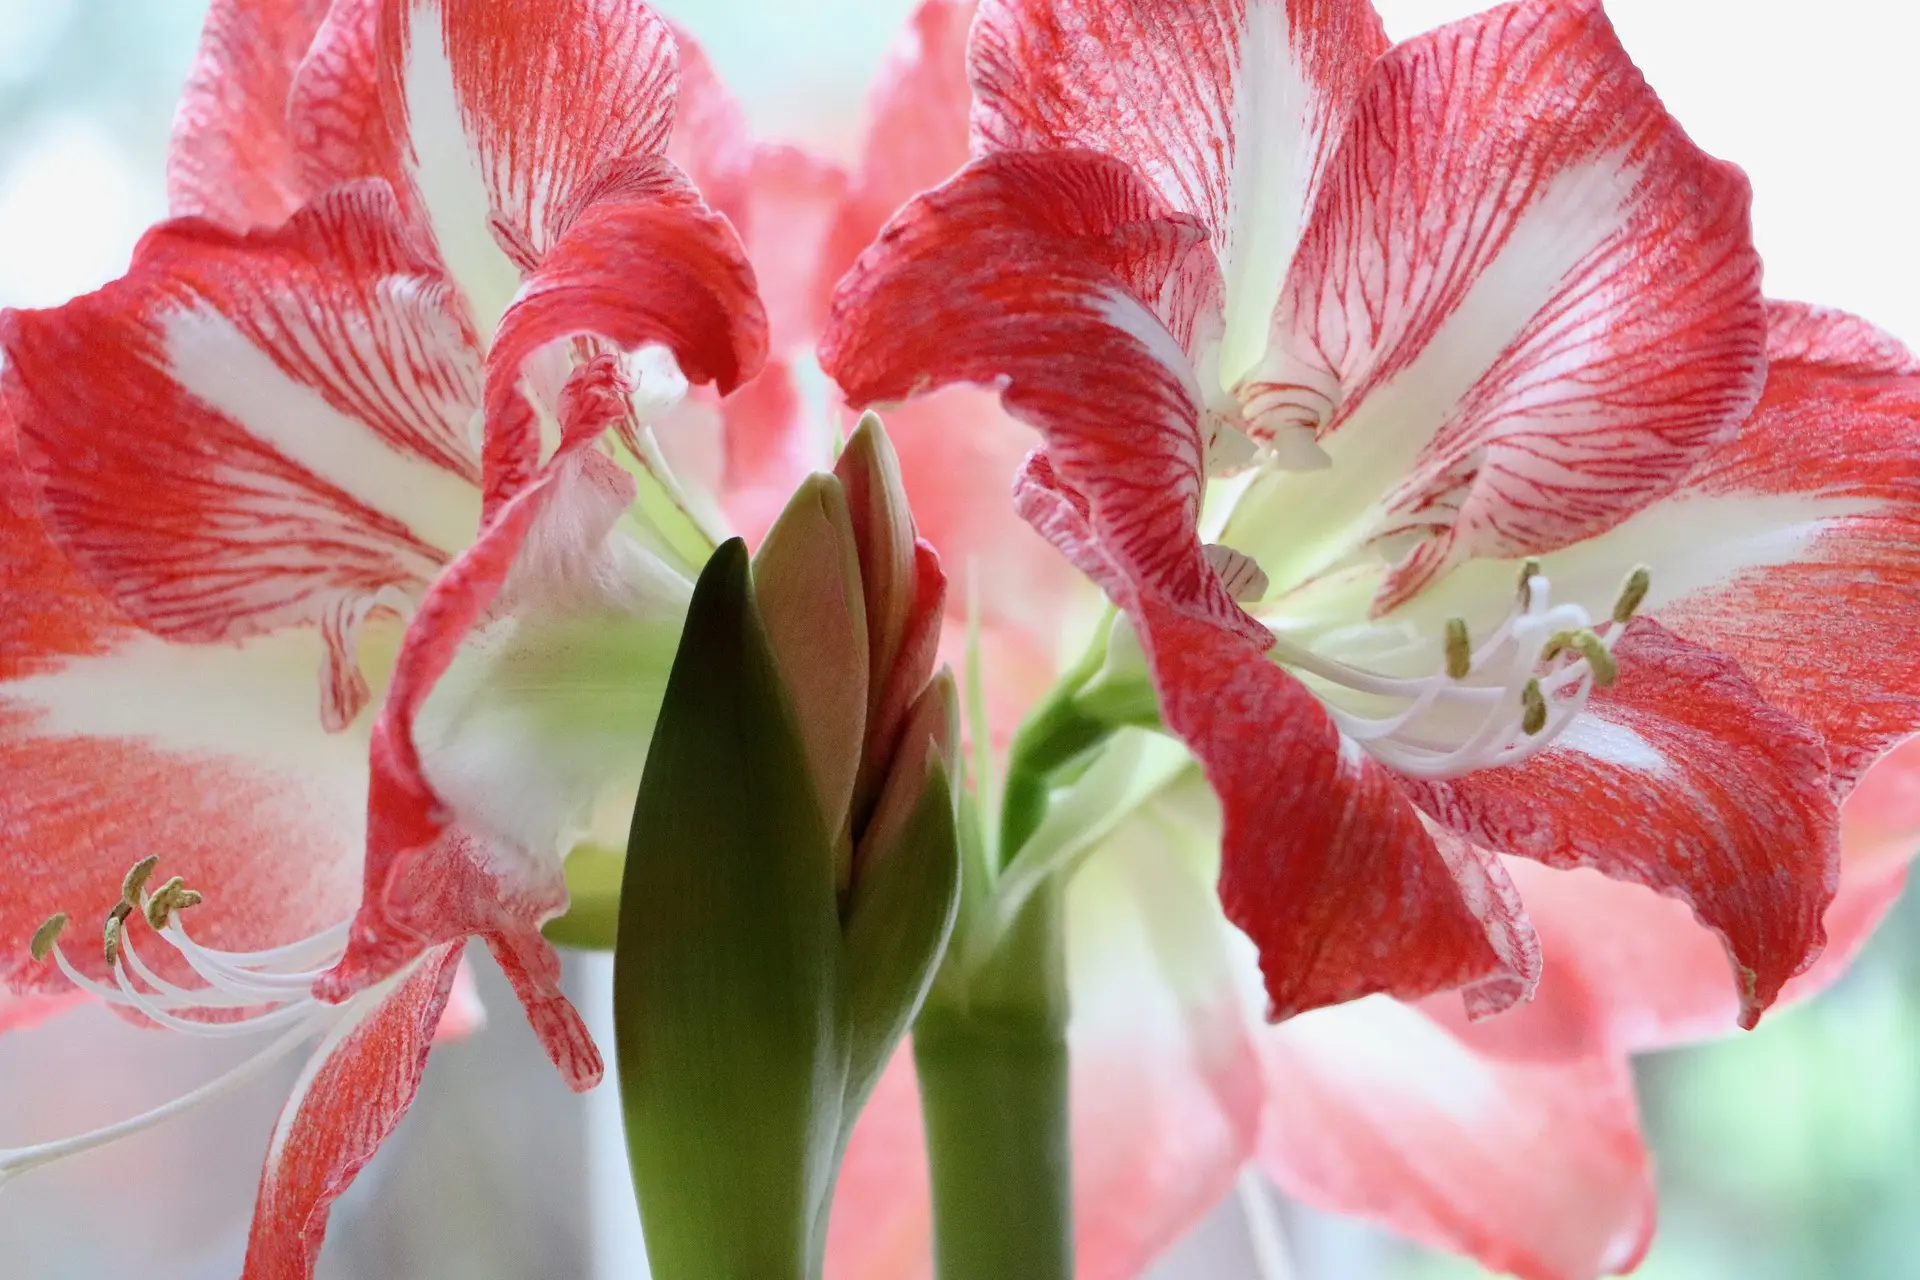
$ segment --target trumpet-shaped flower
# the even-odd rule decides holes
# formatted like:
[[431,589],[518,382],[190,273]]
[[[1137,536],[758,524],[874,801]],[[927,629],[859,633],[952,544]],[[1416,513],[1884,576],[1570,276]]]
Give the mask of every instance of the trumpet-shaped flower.
[[[1218,786],[1225,813],[1152,754],[1116,744],[1117,777],[1059,793],[1060,838],[1081,862],[1068,897],[1074,1168],[1080,1275],[1133,1275],[1257,1165],[1291,1194],[1530,1277],[1585,1278],[1636,1260],[1653,1232],[1651,1174],[1635,1113],[1628,1054],[1718,1033],[1752,1015],[1762,992],[1726,982],[1726,946],[1680,902],[1632,882],[1634,859],[1690,865],[1715,892],[1825,930],[1821,958],[1783,988],[1789,999],[1833,979],[1899,894],[1920,830],[1911,745],[1850,784],[1911,726],[1911,660],[1897,621],[1912,605],[1914,512],[1898,479],[1914,465],[1920,380],[1899,344],[1856,320],[1810,308],[1771,306],[1765,332],[1748,329],[1744,390],[1661,497],[1633,449],[1651,437],[1593,435],[1613,500],[1646,503],[1606,534],[1484,552],[1405,600],[1375,611],[1387,575],[1421,543],[1364,531],[1354,468],[1391,462],[1387,439],[1337,439],[1349,421],[1361,431],[1482,430],[1476,447],[1519,447],[1476,489],[1484,505],[1494,477],[1524,474],[1573,482],[1578,468],[1525,464],[1532,447],[1613,412],[1699,409],[1712,401],[1711,368],[1692,392],[1667,399],[1694,356],[1635,366],[1609,343],[1697,342],[1663,310],[1715,270],[1716,251],[1752,270],[1737,216],[1718,247],[1683,218],[1664,228],[1631,202],[1545,206],[1548,172],[1431,179],[1418,170],[1448,146],[1494,137],[1574,143],[1559,114],[1601,79],[1538,61],[1464,129],[1453,122],[1507,43],[1579,60],[1593,57],[1694,174],[1684,204],[1700,217],[1715,190],[1742,201],[1737,176],[1686,149],[1589,6],[1510,8],[1430,35],[1372,65],[1385,44],[1364,7],[1340,4],[985,4],[972,33],[975,148],[982,156],[943,189],[910,199],[966,163],[970,0],[927,0],[903,35],[871,102],[871,133],[825,260],[828,280],[907,203],[844,288],[823,357],[854,401],[914,397],[887,415],[922,529],[957,573],[978,575],[983,650],[1031,656],[988,666],[995,722],[1005,725],[1033,698],[1007,675],[1044,687],[1070,595],[1017,521],[985,515],[1010,466],[915,466],[921,459],[1012,457],[991,395],[1043,432],[1021,506],[1044,517],[1136,617],[1170,728],[1188,740]],[[1160,320],[1240,230],[1245,290],[1305,298],[1308,257],[1246,237],[1290,232],[1395,194],[1400,218],[1320,252],[1322,286],[1341,269],[1343,306],[1281,308],[1282,317],[1322,319],[1342,405],[1313,441],[1266,434],[1219,375],[1228,310],[1215,288],[1186,347]],[[1533,998],[1498,1017],[1469,1022],[1458,1002],[1366,1000],[1263,1026],[1256,957],[1195,884],[1214,865],[1229,914],[1259,944],[1308,955],[1410,997],[1451,984],[1399,965],[1421,957],[1420,912],[1398,922],[1368,913],[1419,902],[1433,883],[1486,915],[1525,913],[1521,958],[1543,960]],[[926,1170],[912,1072],[896,1062],[854,1135],[836,1205],[829,1272],[844,1279],[930,1275]],[[1446,671],[1465,621],[1469,688],[1492,682],[1483,650],[1527,608],[1579,604],[1602,653],[1561,647],[1554,722],[1527,734],[1522,681],[1501,704],[1504,768],[1458,752],[1459,695],[1419,678]],[[1560,285],[1537,255],[1575,242],[1514,239],[1585,207],[1640,256],[1628,275]],[[1196,603],[1126,556],[1241,589],[1245,618]],[[1490,803],[1476,788],[1507,778],[1501,839],[1445,827]],[[1190,236],[1198,262],[1129,290],[1159,242]],[[1347,195],[1285,187],[1347,152]],[[1676,637],[1636,659],[1615,606]],[[1364,699],[1324,659],[1409,683]],[[1691,314],[1755,317],[1750,279]],[[1374,366],[1348,362],[1370,325],[1401,344]],[[1435,732],[1415,740],[1414,718],[1367,735],[1426,695]],[[1654,253],[1692,233],[1700,261],[1667,271]],[[1101,220],[1130,191],[1155,211],[1138,223]],[[1351,994],[1350,983],[1293,988],[1292,1008]],[[1640,308],[1630,323],[1579,309],[1612,299]],[[1367,855],[1417,851],[1382,882]],[[1692,653],[1697,686],[1675,688],[1672,663]],[[1792,929],[1773,955],[1785,973],[1800,965]],[[1837,893],[1831,807],[1845,799]],[[1758,405],[1757,344],[1773,361]],[[1457,894],[1484,873],[1499,895]]]
[[86,991],[144,1021],[196,1036],[273,1035],[234,1075],[132,1121],[71,1140],[0,1152],[0,1178],[168,1117],[313,1039],[321,1041],[273,1136],[248,1253],[248,1277],[310,1275],[327,1209],[412,1099],[467,937],[486,941],[568,1083],[594,1084],[601,1057],[557,985],[559,964],[538,930],[566,907],[562,857],[630,802],[693,577],[715,537],[663,459],[651,430],[695,383],[727,391],[756,374],[766,355],[766,321],[739,238],[668,157],[679,71],[673,34],[640,5],[552,0],[506,7],[452,0],[243,3],[216,2],[177,123],[168,177],[177,218],[149,232],[124,278],[55,310],[0,315],[5,420],[0,422],[0,540],[6,548],[0,652],[0,829],[15,887],[0,915],[0,977],[21,993]]
[[950,381],[989,383],[1044,439],[1020,476],[1020,509],[1127,612],[1170,728],[1198,754],[1226,806],[1222,901],[1259,947],[1275,1018],[1378,991],[1409,998],[1458,987],[1476,1014],[1508,1007],[1538,981],[1539,946],[1498,852],[1600,871],[1685,900],[1729,949],[1748,1025],[1818,953],[1835,879],[1837,806],[1869,762],[1913,729],[1916,706],[1902,618],[1912,602],[1909,357],[1861,323],[1796,306],[1771,310],[1776,404],[1756,417],[1770,338],[1740,173],[1701,154],[1660,107],[1595,4],[1512,4],[1389,49],[1364,0],[1311,3],[1008,0],[983,5],[971,37],[975,162],[899,214],[840,288],[823,359],[854,402],[886,401]]

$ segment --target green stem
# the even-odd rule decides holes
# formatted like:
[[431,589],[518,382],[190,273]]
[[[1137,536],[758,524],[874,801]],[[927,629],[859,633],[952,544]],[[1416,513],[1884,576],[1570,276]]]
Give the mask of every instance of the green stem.
[[930,1163],[936,1269],[939,1280],[1071,1280],[1073,1273],[1071,1168],[1068,1132],[1068,1061],[1060,886],[1052,884],[1037,894],[993,960],[970,982],[965,1002],[931,1001],[915,1025],[914,1047]]

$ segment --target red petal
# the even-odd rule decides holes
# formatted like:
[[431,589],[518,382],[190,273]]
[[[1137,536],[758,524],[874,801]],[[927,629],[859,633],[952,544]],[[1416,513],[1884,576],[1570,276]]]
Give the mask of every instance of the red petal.
[[303,182],[287,119],[294,74],[328,8],[328,0],[214,0],[207,14],[199,48],[175,116],[167,160],[169,206],[175,215],[200,215],[238,229],[279,224],[303,202],[310,190]]
[[1619,642],[1620,684],[1595,696],[1586,713],[1547,750],[1517,767],[1484,770],[1445,782],[1401,782],[1425,809],[1470,840],[1560,867],[1587,866],[1686,900],[1701,922],[1724,938],[1736,969],[1743,1026],[1752,1026],[1789,979],[1809,967],[1825,942],[1820,919],[1834,893],[1838,871],[1838,819],[1821,742],[1809,727],[1771,705],[1735,663],[1640,619]]
[[1651,1240],[1656,1212],[1647,1155],[1638,1129],[1631,1074],[1624,1056],[1597,1056],[1557,1063],[1515,1063],[1480,1057],[1412,1009],[1373,1000],[1297,1020],[1258,1037],[1269,1080],[1260,1164],[1288,1193],[1325,1209],[1367,1217],[1403,1235],[1529,1280],[1581,1280],[1634,1268]]
[[1331,484],[1344,472],[1364,479],[1357,512],[1391,486],[1378,533],[1425,536],[1389,576],[1375,604],[1386,611],[1468,556],[1515,557],[1564,546],[1604,530],[1674,487],[1710,447],[1731,435],[1756,401],[1765,367],[1758,261],[1748,238],[1748,187],[1741,173],[1698,152],[1664,110],[1621,48],[1597,1],[1509,5],[1397,46],[1376,65],[1317,203],[1275,324],[1275,347],[1242,391],[1259,428],[1311,428],[1334,457]]
[[[1054,466],[1090,503],[1090,520],[1109,556],[1141,588],[1257,637],[1266,635],[1228,597],[1194,533],[1202,481],[1199,389],[1183,347],[1207,290],[1190,291],[1203,230],[1191,220],[1165,215],[1154,194],[1118,162],[1086,153],[1000,154],[973,163],[950,183],[908,204],[841,284],[821,352],[822,363],[854,406],[893,400],[955,382],[998,386],[1006,411],[1041,430]],[[1178,288],[1179,295],[1163,315],[1142,301]]]
[[135,621],[163,636],[194,641],[234,640],[291,625],[320,626],[329,641],[329,725],[344,726],[367,696],[351,639],[367,609],[422,590],[448,552],[472,536],[478,474],[465,431],[478,401],[478,358],[438,273],[406,248],[384,190],[365,185],[331,192],[278,229],[240,236],[194,220],[166,224],[144,239],[129,276],[56,310],[0,316],[0,337],[10,362],[4,383],[47,526],[68,556]]
[[414,1099],[460,960],[460,946],[445,946],[423,957],[418,965],[370,1009],[327,1037],[298,1083],[275,1132],[262,1175],[242,1280],[312,1280],[330,1207],[390,1135]]
[[502,321],[487,359],[487,501],[490,512],[528,480],[538,460],[538,423],[521,386],[521,367],[544,346],[578,337],[589,337],[629,352],[653,343],[666,346],[689,383],[713,383],[723,395],[759,373],[768,355],[767,323],[741,243],[726,220],[709,209],[669,162],[653,160],[609,167],[579,193],[579,208],[570,214],[565,235],[525,284]]
[[1510,884],[1492,856],[1456,839],[1437,841],[1384,768],[1342,738],[1316,697],[1257,647],[1224,628],[1137,596],[1096,544],[1076,495],[1059,488],[1045,457],[1037,454],[1022,476],[1016,505],[1041,533],[1107,590],[1132,618],[1150,663],[1165,725],[1196,754],[1226,813],[1219,895],[1227,915],[1258,947],[1273,1020],[1380,991],[1408,999],[1462,987],[1474,1013],[1490,1012],[1524,995],[1538,976],[1537,947]]
[[[289,943],[339,921],[354,901],[353,869],[362,840],[365,785],[365,736],[324,733],[318,713],[313,674],[323,655],[316,635],[292,633],[220,647],[171,643],[144,632],[78,574],[41,527],[30,482],[19,464],[11,421],[0,409],[0,778],[0,839],[14,876],[13,890],[0,898],[0,985],[59,994],[71,989],[53,966],[31,964],[27,940],[57,911],[74,917],[66,954],[83,970],[101,979],[108,973],[97,942],[97,922],[120,896],[124,875],[141,858],[159,853],[162,878],[178,874],[207,896],[191,917],[196,940],[219,949],[251,950]],[[142,945],[142,957],[181,981],[161,947]]]
[[1105,0],[1064,6],[1047,0],[984,0],[969,54],[978,101],[973,118],[977,151],[1085,148],[1122,160],[1154,186],[1171,208],[1200,217],[1211,233],[1224,273],[1230,349],[1223,372],[1233,381],[1256,359],[1301,228],[1368,69],[1388,42],[1368,0],[1201,0],[1172,6],[1150,0]]
[[0,987],[0,1033],[27,1029],[55,1014],[85,1002],[85,998],[77,992],[54,996],[13,994]]
[[966,66],[967,40],[976,9],[975,0],[921,0],[889,47],[867,97],[867,126],[854,179],[815,263],[816,308],[823,318],[834,286],[892,215],[913,197],[936,186],[962,168],[968,160],[968,116],[973,97]]
[[[1688,639],[1738,661],[1771,703],[1817,728],[1825,741],[1841,796],[1878,756],[1920,728],[1920,633],[1911,623],[1920,612],[1920,494],[1912,483],[1920,468],[1920,367],[1897,341],[1852,316],[1788,306],[1775,311],[1772,361],[1761,405],[1737,436],[1708,456],[1675,500],[1677,510],[1694,501],[1770,500],[1780,508],[1779,529],[1756,530],[1754,564],[1743,569],[1738,545],[1713,547],[1714,559],[1742,569],[1653,609],[1662,623]],[[1798,540],[1787,557],[1777,550],[1785,537]]]

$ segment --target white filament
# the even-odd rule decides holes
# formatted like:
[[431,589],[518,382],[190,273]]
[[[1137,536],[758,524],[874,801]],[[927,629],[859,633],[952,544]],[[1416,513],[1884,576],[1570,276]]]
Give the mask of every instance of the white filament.
[[[1279,636],[1271,653],[1285,665],[1355,692],[1402,703],[1388,715],[1368,716],[1327,702],[1327,710],[1343,734],[1385,765],[1406,776],[1437,781],[1496,766],[1519,764],[1547,747],[1585,708],[1595,681],[1589,661],[1575,648],[1545,659],[1543,649],[1558,632],[1593,631],[1609,654],[1622,628],[1608,620],[1596,626],[1584,608],[1576,604],[1550,605],[1550,581],[1535,573],[1503,624],[1471,653],[1466,674],[1457,679],[1443,669],[1422,677],[1392,677],[1322,655]],[[1535,680],[1546,707],[1546,722],[1536,733],[1525,731],[1526,689]],[[1464,736],[1436,729],[1435,711],[1463,712],[1476,726]],[[1455,723],[1456,717],[1445,717],[1439,725]]]

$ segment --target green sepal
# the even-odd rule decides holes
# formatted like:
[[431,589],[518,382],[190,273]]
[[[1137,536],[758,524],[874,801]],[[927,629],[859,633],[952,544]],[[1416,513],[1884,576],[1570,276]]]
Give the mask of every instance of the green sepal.
[[746,546],[735,538],[714,552],[696,586],[636,804],[622,893],[615,970],[616,1043],[630,1157],[653,1273],[663,1280],[800,1280],[817,1275],[841,1125],[849,1051],[841,1005],[840,926],[832,851],[815,798],[802,739],[753,597]]
[[843,936],[851,1049],[846,1118],[848,1128],[919,1010],[943,955],[960,906],[961,868],[954,799],[945,764],[934,757],[925,788],[892,849],[876,850],[856,886]]

